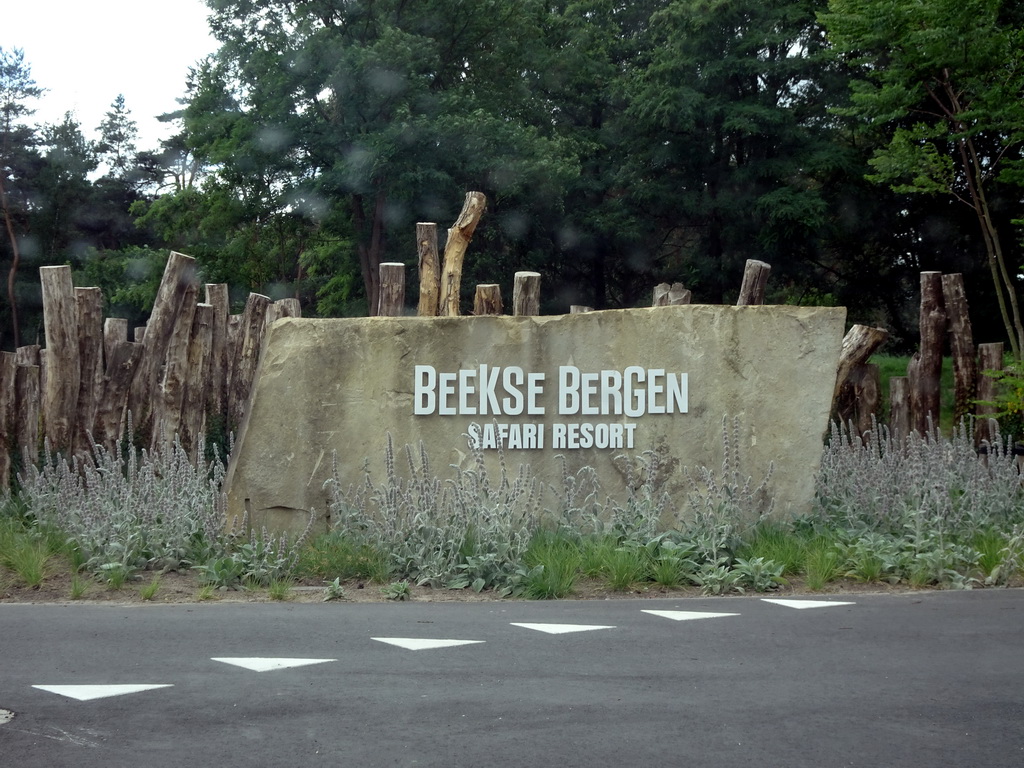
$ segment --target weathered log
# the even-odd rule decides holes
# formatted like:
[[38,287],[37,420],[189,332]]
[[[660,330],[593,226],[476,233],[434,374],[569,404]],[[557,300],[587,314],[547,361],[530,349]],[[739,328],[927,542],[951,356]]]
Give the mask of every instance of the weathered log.
[[188,355],[193,323],[197,304],[198,285],[193,283],[186,287],[181,306],[177,319],[171,330],[161,379],[157,392],[157,397],[153,413],[153,433],[151,439],[151,447],[158,447],[163,439],[172,440],[178,434],[182,415],[185,382],[188,376]]
[[74,451],[79,454],[89,452],[91,445],[90,435],[99,403],[103,378],[103,350],[104,340],[102,311],[103,307],[102,293],[99,288],[75,288],[77,311],[78,347],[80,366],[80,377],[76,416],[76,428],[74,438]]
[[126,318],[115,318],[106,318],[103,322],[103,359],[100,374],[100,381],[102,385],[103,374],[106,364],[113,352],[114,345],[128,340],[128,322]]
[[143,350],[129,394],[129,403],[137,438],[146,445],[155,434],[153,419],[153,412],[159,397],[159,389],[167,353],[184,298],[190,287],[194,288],[196,267],[194,258],[172,251],[169,256],[142,341]]
[[937,429],[940,410],[940,388],[943,344],[946,330],[946,314],[943,302],[941,272],[921,272],[920,280],[921,290],[920,321],[920,347],[916,372],[911,381],[911,428],[923,435],[927,434],[929,422]]
[[540,273],[525,271],[515,272],[514,281],[513,304],[513,316],[532,316],[540,314]]
[[228,357],[228,363],[225,373],[225,407],[222,426],[226,434],[237,428],[231,424],[233,409],[233,388],[236,375],[235,369],[238,352],[241,345],[243,316],[239,314],[233,314],[228,316],[226,339],[226,345]]
[[677,282],[672,284],[662,283],[658,285],[654,288],[653,295],[652,306],[664,306],[685,305],[691,302],[692,295],[690,291],[684,288],[682,284]]
[[767,282],[771,271],[771,266],[765,262],[749,258],[746,263],[741,287],[736,306],[763,305],[764,301]]
[[134,343],[142,344],[144,341],[146,329],[146,325],[138,326],[133,329],[133,339]]
[[974,403],[976,394],[978,370],[975,347],[962,274],[942,275],[941,282],[944,303],[948,319],[948,330],[952,355],[954,378],[954,423],[958,424],[964,418],[975,411]]
[[460,316],[460,302],[461,280],[464,257],[477,226],[486,208],[486,196],[480,192],[468,192],[465,198],[463,209],[453,227],[448,230],[448,238],[444,253],[444,261],[441,282],[441,294],[439,302],[439,314],[446,316]]
[[115,343],[106,362],[100,402],[93,427],[93,436],[97,443],[104,446],[109,450],[113,450],[115,443],[126,428],[125,422],[129,392],[136,368],[143,352],[142,345],[136,342],[122,341]]
[[13,452],[19,450],[15,438],[17,359],[13,352],[0,351],[0,493],[9,488],[12,463],[11,458]]
[[[834,404],[838,398],[840,389],[846,384],[852,370],[857,366],[865,364],[868,360],[888,338],[889,334],[885,329],[871,327],[857,324],[851,327],[845,336],[841,347],[834,392]],[[843,418],[842,423],[847,422]]]
[[211,332],[209,378],[207,389],[207,417],[215,420],[220,428],[226,422],[227,384],[231,361],[228,351],[227,329],[230,307],[228,288],[227,284],[205,284],[205,303],[211,306]]
[[40,267],[48,371],[45,379],[42,406],[44,433],[54,451],[69,452],[73,447],[80,379],[80,368],[78,334],[78,313],[70,266]]
[[15,386],[16,412],[15,439],[20,451],[27,452],[33,461],[38,455],[40,446],[39,435],[41,411],[40,407],[41,383],[41,365],[22,365],[18,364],[16,372]]
[[975,433],[975,441],[979,444],[983,441],[992,441],[995,437],[989,419],[995,418],[999,408],[995,404],[998,387],[997,380],[987,372],[1003,371],[1004,365],[1004,343],[989,343],[978,345],[980,375],[977,380],[977,399]]
[[910,410],[909,381],[907,377],[891,377],[889,381],[889,425],[890,433],[894,440],[901,442],[909,436],[910,430]]
[[41,351],[42,349],[40,345],[26,345],[18,347],[15,351],[17,365],[22,366],[40,366],[41,362]]
[[477,316],[492,315],[499,315],[503,314],[503,307],[500,284],[477,284],[475,292],[473,314]]
[[301,305],[299,300],[293,297],[289,297],[277,300],[273,305],[279,309],[279,316],[282,318],[286,317],[301,318]]
[[419,292],[418,315],[432,317],[438,315],[439,311],[441,276],[437,237],[437,223],[422,222],[416,224],[416,234],[419,276]]
[[880,375],[878,366],[873,364],[858,364],[851,368],[839,390],[836,402],[837,419],[844,424],[853,423],[858,432],[862,436],[873,429],[872,416],[877,417],[880,401]]
[[271,303],[268,297],[253,293],[249,295],[239,328],[239,337],[233,365],[229,398],[230,417],[228,428],[236,431],[241,424],[247,409],[264,336],[265,322],[267,306]]
[[188,346],[186,372],[179,430],[182,445],[195,457],[199,438],[205,429],[206,406],[209,398],[207,391],[211,381],[209,373],[211,366],[211,346],[214,309],[212,305],[203,303],[196,306]]
[[379,272],[380,280],[379,299],[377,316],[396,317],[403,315],[405,297],[405,265],[401,263],[391,262],[380,263]]
[[593,307],[585,305],[570,305],[570,314],[579,314],[586,313],[594,311]]

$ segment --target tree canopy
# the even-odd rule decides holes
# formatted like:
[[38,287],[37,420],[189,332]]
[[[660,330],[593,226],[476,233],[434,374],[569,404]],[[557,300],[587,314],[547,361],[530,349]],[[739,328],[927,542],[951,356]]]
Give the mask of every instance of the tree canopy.
[[1022,15],[1015,4],[994,0],[633,0],[304,0],[208,0],[211,27],[220,49],[191,70],[180,110],[166,116],[178,132],[158,147],[139,147],[129,105],[118,95],[90,142],[71,116],[53,127],[28,124],[38,87],[21,52],[3,53],[0,71],[0,185],[5,227],[0,266],[10,279],[1,342],[8,347],[38,327],[33,271],[43,263],[72,262],[84,280],[103,282],[119,312],[143,313],[161,249],[176,248],[197,257],[206,281],[231,283],[238,299],[248,291],[299,298],[307,314],[348,315],[375,311],[379,263],[394,260],[416,267],[415,223],[453,223],[467,191],[482,190],[489,202],[462,276],[467,299],[475,281],[511,284],[513,272],[527,268],[544,274],[544,311],[564,312],[571,303],[613,308],[646,303],[655,282],[681,281],[704,303],[734,301],[746,259],[759,258],[773,264],[770,301],[847,305],[852,320],[890,327],[897,345],[913,340],[918,271],[964,271],[972,301],[998,301],[1002,318],[979,317],[978,332],[1008,336],[1017,351],[1024,345],[1016,294],[1022,247],[1012,222],[1022,218]]

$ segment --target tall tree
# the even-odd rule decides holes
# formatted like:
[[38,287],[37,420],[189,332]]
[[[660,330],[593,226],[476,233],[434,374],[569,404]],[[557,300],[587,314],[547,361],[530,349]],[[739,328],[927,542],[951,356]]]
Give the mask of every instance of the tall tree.
[[[531,183],[563,172],[566,166],[557,143],[523,119],[531,113],[529,83],[543,5],[537,0],[509,3],[498,0],[427,0],[415,4],[396,0],[297,2],[210,0],[212,29],[221,43],[216,74],[196,97],[219,103],[217,112],[194,113],[190,130],[209,139],[207,145],[223,179],[263,205],[279,222],[300,213],[318,232],[355,245],[370,313],[376,310],[378,267],[390,247],[389,235],[397,226],[458,208],[466,187],[482,185],[492,199],[507,198]],[[342,230],[326,234],[323,228],[334,221]]]
[[860,73],[852,84],[852,105],[846,112],[867,121],[879,132],[881,145],[874,154],[870,179],[907,194],[948,194],[972,211],[979,227],[1002,321],[1015,356],[1020,359],[1024,347],[1024,331],[1017,296],[1017,268],[1007,264],[1006,252],[1011,243],[1004,230],[1009,217],[1000,213],[994,203],[1001,184],[1014,187],[1009,199],[1019,211],[1020,187],[1024,185],[1024,35],[1019,4],[998,0],[920,0],[911,4],[894,0],[830,0],[829,13],[822,16],[832,44]]
[[35,111],[30,106],[31,101],[44,93],[31,76],[31,68],[25,60],[22,49],[6,50],[0,47],[0,205],[10,256],[7,280],[7,293],[13,342],[14,346],[20,345],[18,302],[15,287],[16,277],[21,259],[20,237],[23,233],[24,219],[27,214],[27,191],[21,188],[26,166],[32,160],[34,153],[35,132],[21,121]]
[[663,255],[687,281],[697,284],[710,301],[728,301],[730,292],[737,290],[744,260],[761,257],[791,275],[818,250],[818,236],[828,217],[828,204],[819,178],[844,161],[827,113],[830,96],[824,89],[823,34],[815,18],[817,0],[676,0],[651,16],[646,51],[635,66],[629,87],[629,113],[634,122],[631,197],[664,229]]

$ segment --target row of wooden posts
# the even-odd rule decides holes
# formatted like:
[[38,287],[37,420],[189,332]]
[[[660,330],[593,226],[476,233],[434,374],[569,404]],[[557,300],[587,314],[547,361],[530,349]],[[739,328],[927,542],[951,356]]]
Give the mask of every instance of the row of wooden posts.
[[225,433],[240,423],[249,398],[265,328],[279,317],[300,315],[299,302],[293,298],[272,302],[269,297],[250,293],[242,314],[230,314],[227,285],[206,284],[204,301],[199,303],[195,259],[173,251],[168,259],[148,324],[133,331],[133,340],[129,340],[126,319],[102,317],[102,295],[98,288],[74,288],[70,266],[44,267],[40,269],[46,348],[31,344],[10,352],[0,352],[0,488],[8,486],[12,464],[27,448],[34,457],[44,440],[57,452],[87,453],[93,441],[110,449],[126,428],[127,413],[132,414],[132,440],[151,447],[167,435],[177,435],[184,446],[194,449],[201,434],[215,428]]
[[[55,451],[85,453],[94,441],[110,449],[124,430],[130,412],[135,442],[153,446],[166,435],[176,435],[186,447],[194,449],[201,434],[214,429],[224,434],[241,424],[250,395],[266,328],[279,317],[300,317],[299,301],[249,294],[243,313],[230,315],[227,285],[206,284],[204,302],[199,302],[196,263],[191,257],[172,251],[167,263],[150,319],[129,341],[127,320],[102,317],[102,296],[98,288],[74,288],[69,267],[41,267],[46,349],[31,345],[0,354],[0,436],[0,489],[9,482],[12,458],[25,451],[37,452],[44,438]],[[978,375],[979,369],[1002,368],[1002,344],[980,345],[981,364],[976,359],[961,275],[921,274],[921,349],[912,360],[908,376],[891,380],[889,425],[896,435],[927,431],[929,415],[937,419],[943,341],[948,334],[953,352],[957,415],[969,413],[976,399],[991,399],[991,378]],[[418,310],[420,316],[459,315],[462,261],[487,202],[483,195],[472,191],[448,236],[442,264],[438,252],[436,223],[417,224],[420,283]],[[871,429],[871,417],[879,415],[878,368],[866,362],[888,337],[886,330],[855,324],[843,342],[835,393],[835,415],[861,432]],[[378,316],[405,315],[405,268],[401,263],[380,264]],[[518,271],[513,288],[512,315],[539,315],[540,274]],[[770,265],[751,259],[745,269],[738,305],[763,304]],[[503,314],[504,310],[499,284],[476,286],[473,315]],[[656,285],[652,299],[653,306],[689,304],[692,296],[680,283]],[[591,312],[591,307],[573,305],[569,313]]]
[[888,331],[856,324],[844,338],[834,401],[835,416],[861,436],[874,428],[873,419],[887,423],[891,434],[899,440],[914,432],[924,436],[938,427],[943,356],[947,346],[951,353],[954,383],[953,422],[975,415],[975,441],[980,443],[993,437],[990,419],[995,415],[996,380],[983,372],[1003,369],[1004,347],[1003,343],[988,343],[975,346],[962,275],[925,271],[920,274],[921,297],[919,314],[920,336],[919,350],[910,358],[907,375],[889,379],[889,411],[885,414],[880,413],[881,391],[879,367],[866,361],[887,341]]

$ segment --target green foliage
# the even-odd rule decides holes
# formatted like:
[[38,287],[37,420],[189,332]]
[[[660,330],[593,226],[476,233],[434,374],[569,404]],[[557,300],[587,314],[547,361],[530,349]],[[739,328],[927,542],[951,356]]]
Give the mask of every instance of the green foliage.
[[553,599],[565,597],[571,594],[580,571],[581,561],[580,550],[569,537],[538,530],[523,556],[525,574],[522,586],[522,594],[533,599]]
[[405,601],[411,599],[411,589],[408,581],[404,580],[391,583],[381,588],[381,592],[388,600],[399,601]]
[[334,600],[343,600],[347,598],[345,588],[342,586],[340,576],[331,582],[327,582],[327,587],[325,588],[322,600],[326,602]]
[[996,381],[996,395],[994,401],[979,403],[994,406],[1001,433],[1011,440],[1024,440],[1024,361],[1008,361],[1002,370],[987,370],[982,373]]

